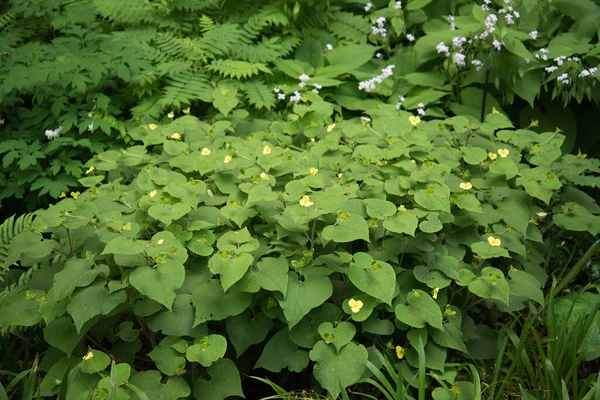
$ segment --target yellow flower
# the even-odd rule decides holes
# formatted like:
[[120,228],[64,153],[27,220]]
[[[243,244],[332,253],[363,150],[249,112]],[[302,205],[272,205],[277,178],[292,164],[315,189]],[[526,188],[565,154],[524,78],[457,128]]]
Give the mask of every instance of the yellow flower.
[[183,113],[187,115],[191,114],[190,113],[190,107],[186,107],[188,108],[183,109]]
[[489,159],[494,160],[498,157],[497,156],[495,153],[489,152],[488,155]]
[[499,148],[498,153],[500,156],[500,157],[504,158],[508,156],[509,154],[509,150],[507,149],[500,149]]
[[264,146],[263,149],[263,155],[267,155],[271,154],[272,149],[268,146]]
[[328,133],[332,132],[336,125],[335,123],[332,124],[327,127],[327,133]]
[[310,142],[313,143],[314,143],[316,139],[314,138],[310,138]]
[[201,155],[203,156],[207,156],[211,154],[211,150],[206,147],[204,147],[201,151]]
[[150,130],[153,130],[157,129],[158,126],[155,124],[150,124],[149,127]]
[[94,356],[92,352],[93,351],[89,351],[83,358],[84,361],[90,360]]
[[535,214],[537,215],[537,216],[541,218],[543,218],[549,214],[545,212],[539,212]]
[[313,167],[314,168],[310,168],[310,174],[315,175],[318,173],[318,169]]
[[494,107],[493,106],[492,113],[493,114],[497,114],[498,112],[496,108]]
[[151,198],[154,198],[157,194],[158,193],[157,190],[152,190],[149,194]]
[[338,173],[337,176],[338,178],[342,178],[343,174],[342,173]]
[[396,346],[395,350],[397,355],[398,359],[403,359],[405,355],[405,351],[403,347],[401,346]]
[[354,313],[358,313],[361,309],[363,306],[363,302],[360,300],[354,300],[353,298],[348,301],[349,308],[350,307],[352,312]]
[[440,289],[437,286],[436,288],[434,288],[433,292],[433,296],[431,296],[435,299],[437,299],[438,295]]
[[66,198],[67,196],[65,192],[62,192],[59,197],[60,198]]
[[264,180],[268,180],[269,179],[269,175],[267,173],[263,172],[260,174],[260,178]]
[[415,160],[411,160],[412,165],[413,164],[416,164],[416,161]]
[[224,163],[226,163],[226,164],[230,162],[232,160],[232,156],[230,155],[226,155],[224,158]]
[[70,195],[75,199],[77,199],[79,197],[80,193],[79,191],[77,192],[71,192]]
[[171,113],[167,113],[169,114],[167,115],[169,119],[173,119],[174,118],[174,114],[173,112],[169,112]]
[[490,245],[496,247],[501,245],[501,240],[498,238],[494,238],[493,236],[489,236],[487,240]]
[[470,182],[461,182],[459,186],[460,186],[460,188],[464,190],[468,190],[472,188],[472,183]]
[[304,207],[309,207],[313,205],[313,203],[308,195],[304,195],[299,201],[299,204]]
[[127,231],[131,231],[131,225],[132,224],[128,223],[122,227],[122,229]]
[[398,208],[398,211],[405,211],[406,209],[404,205],[400,205]]
[[162,245],[164,243],[164,239],[159,239],[161,240],[158,240],[157,244],[160,245]]
[[87,174],[85,175],[92,173],[95,169],[94,165],[93,167],[92,165],[85,173]]
[[409,122],[414,126],[416,127],[421,121],[420,117],[416,116],[410,116],[409,118]]
[[178,133],[173,133],[170,137],[175,140],[179,140],[181,139],[181,135]]

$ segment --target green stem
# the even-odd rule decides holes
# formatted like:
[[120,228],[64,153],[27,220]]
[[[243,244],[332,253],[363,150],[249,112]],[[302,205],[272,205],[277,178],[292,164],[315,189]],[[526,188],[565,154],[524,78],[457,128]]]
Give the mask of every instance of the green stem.
[[556,288],[556,292],[559,293],[578,275],[584,266],[594,255],[599,248],[600,250],[600,239],[598,239],[586,252],[578,262],[569,270],[561,281]]

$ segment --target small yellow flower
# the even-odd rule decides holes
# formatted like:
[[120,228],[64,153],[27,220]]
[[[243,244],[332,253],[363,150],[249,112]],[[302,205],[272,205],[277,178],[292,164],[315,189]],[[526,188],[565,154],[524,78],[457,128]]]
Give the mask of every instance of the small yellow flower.
[[411,160],[412,165],[413,164],[416,164],[416,161],[415,160]]
[[183,109],[183,113],[187,115],[191,114],[190,113],[190,107],[186,107],[188,108]]
[[328,133],[332,132],[336,125],[335,123],[332,124],[327,127],[327,133]]
[[310,174],[315,175],[317,174],[319,170],[318,169],[313,167],[314,168],[310,168]]
[[461,189],[466,190],[470,190],[472,187],[472,183],[470,182],[461,182],[459,186],[460,186]]
[[60,198],[66,198],[67,196],[65,192],[62,192],[59,197]]
[[211,150],[206,147],[204,147],[201,151],[201,155],[203,156],[207,156],[211,154]]
[[488,155],[489,159],[494,160],[498,157],[497,156],[495,153],[489,152]]
[[353,298],[348,301],[348,305],[350,306],[352,312],[354,313],[358,313],[361,309],[363,306],[363,302],[360,300],[354,300]]
[[500,157],[505,158],[509,155],[509,150],[507,149],[500,149],[499,148],[498,153],[500,156]]
[[313,203],[308,195],[304,195],[299,201],[299,204],[304,207],[309,207],[313,205]]
[[338,173],[337,176],[338,178],[342,178],[343,174],[342,173]]
[[230,162],[232,160],[232,156],[230,155],[226,155],[224,158],[224,163],[226,163],[226,164]]
[[157,190],[152,190],[149,194],[151,198],[154,198],[157,194],[158,193]]
[[155,124],[150,124],[149,127],[150,130],[153,130],[157,129],[158,126]]
[[267,155],[271,154],[272,149],[268,146],[264,146],[263,149],[263,155]]
[[173,119],[175,115],[174,116],[174,112],[170,112],[170,114],[169,112],[167,116],[169,119]]
[[403,359],[405,355],[405,351],[403,347],[401,346],[396,346],[395,350],[397,355],[398,359]]
[[409,122],[414,126],[416,127],[421,121],[420,117],[416,116],[410,116],[409,118]]
[[93,167],[92,165],[85,173],[87,174],[85,175],[92,173],[95,169],[94,165]]
[[85,361],[92,359],[94,356],[92,352],[93,351],[89,351],[83,358],[84,362]]
[[77,199],[79,197],[80,193],[79,191],[75,192],[71,192],[70,195],[75,199]]
[[438,295],[440,289],[437,286],[435,289],[434,287],[433,294],[433,299],[437,299]]
[[131,231],[131,225],[132,224],[128,223],[122,227],[122,229],[127,231]]
[[310,138],[310,142],[313,143],[317,140],[314,138]]
[[496,108],[494,106],[492,109],[492,114],[497,114],[498,112]]
[[174,133],[170,136],[171,138],[172,139],[177,140],[181,140],[181,135],[178,133]]
[[398,211],[406,211],[406,209],[404,205],[401,205],[398,207]]
[[496,247],[501,245],[501,240],[498,238],[494,238],[493,236],[489,236],[487,240],[490,245]]
[[164,243],[164,239],[160,239],[157,243],[158,245],[162,245]]
[[264,180],[268,180],[269,179],[269,175],[267,173],[263,172],[260,174],[260,178]]
[[537,216],[541,218],[543,218],[549,214],[545,212],[539,212],[535,214],[537,215]]

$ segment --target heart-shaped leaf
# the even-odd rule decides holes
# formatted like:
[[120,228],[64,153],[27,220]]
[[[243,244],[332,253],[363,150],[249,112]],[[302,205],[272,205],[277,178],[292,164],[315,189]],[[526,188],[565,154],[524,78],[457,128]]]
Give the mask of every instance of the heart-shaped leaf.
[[328,322],[324,322],[318,327],[318,331],[322,339],[327,343],[332,343],[335,347],[338,352],[345,345],[351,342],[356,333],[356,327],[352,323],[346,322],[342,322],[334,327],[332,323]]

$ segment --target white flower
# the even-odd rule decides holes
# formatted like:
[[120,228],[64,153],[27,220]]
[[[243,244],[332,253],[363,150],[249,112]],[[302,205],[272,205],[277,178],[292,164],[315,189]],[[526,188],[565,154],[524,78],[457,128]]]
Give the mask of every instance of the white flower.
[[493,44],[493,45],[497,50],[501,50],[502,44],[503,43],[497,40],[494,40],[492,44]]
[[297,91],[295,91],[293,96],[290,96],[290,101],[295,102],[297,102],[301,100],[302,99],[302,95]]
[[320,91],[316,88],[315,88],[311,90],[313,93],[318,94],[319,92]]
[[279,101],[280,100],[284,100],[286,99],[286,95],[282,93],[279,93],[277,97]]
[[370,92],[376,88],[376,83],[381,83],[385,79],[393,74],[392,69],[396,66],[390,65],[382,69],[382,74],[369,80],[365,81],[359,82],[359,90],[365,90],[366,92]]
[[364,8],[365,11],[368,12],[370,11],[373,6],[373,4],[369,2],[369,3],[366,4]]
[[454,21],[455,19],[456,18],[452,15],[448,15],[448,17],[447,17],[449,21]]
[[333,46],[330,44],[326,44],[325,50],[328,51],[329,51],[333,50]]
[[305,82],[301,82],[297,85],[301,88],[303,87],[307,84]]
[[59,126],[57,129],[53,130],[46,130],[45,132],[45,136],[50,140],[59,137],[62,132],[62,126]]
[[534,30],[529,33],[529,35],[533,40],[537,39],[538,35],[538,31],[536,30]]
[[471,62],[475,67],[477,71],[479,71],[483,68],[484,64],[479,60],[475,59]]
[[310,78],[307,74],[303,73],[303,74],[299,76],[299,80],[303,82],[305,82],[309,80]]
[[396,1],[394,5],[394,8],[397,9],[402,9],[402,2],[400,1]]
[[396,109],[399,110],[400,110],[400,109],[402,106],[402,102],[398,102],[397,104],[396,102]]
[[513,19],[513,16],[510,14],[506,14],[505,17],[506,21],[508,25],[511,25],[515,23]]
[[563,84],[567,84],[569,83],[568,74],[566,73],[564,73],[557,77],[557,80]]
[[319,83],[314,83],[313,85],[315,88],[320,90],[321,88],[322,90],[322,85],[318,84]]
[[454,53],[454,62],[460,67],[465,67],[466,65],[466,60],[465,62],[466,57],[464,54],[460,53],[456,53],[455,55]]
[[385,17],[380,17],[376,19],[376,23],[379,27],[383,27],[384,23],[385,25],[386,19]]
[[377,54],[376,52],[376,56],[378,59],[382,59],[383,58],[383,54],[379,52]]
[[440,42],[436,47],[438,54],[441,53],[445,53],[446,57],[450,56],[449,47],[445,45],[445,43],[444,42]]
[[88,127],[88,131],[92,132],[94,128],[94,126],[93,122],[89,124]]
[[371,121],[372,120],[368,117],[362,116],[360,117],[363,122],[367,123]]
[[411,42],[415,41],[415,36],[412,34],[407,34],[406,36],[407,40],[409,40]]
[[525,61],[528,65],[531,61],[529,58],[525,58]]
[[554,66],[549,66],[545,68],[546,72],[551,73],[557,70],[558,68],[559,67],[552,65]]
[[493,28],[494,28],[498,20],[497,16],[494,14],[489,14],[486,18],[484,22],[485,25],[488,29]]
[[426,113],[424,109],[423,108],[419,108],[418,110],[417,108],[417,113],[422,116],[424,116]]
[[279,93],[280,91],[280,87],[277,87],[273,89],[275,93]]
[[452,45],[460,50],[462,50],[462,47],[465,42],[467,42],[467,39],[464,37],[454,37],[452,40]]

